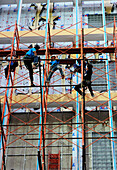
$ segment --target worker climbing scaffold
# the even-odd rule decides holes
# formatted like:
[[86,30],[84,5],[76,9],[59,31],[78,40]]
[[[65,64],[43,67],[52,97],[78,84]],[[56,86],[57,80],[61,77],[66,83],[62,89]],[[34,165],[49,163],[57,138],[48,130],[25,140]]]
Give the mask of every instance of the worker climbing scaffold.
[[51,58],[51,62],[49,63],[48,61],[48,64],[51,64],[50,70],[48,75],[46,83],[47,83],[48,86],[50,81],[50,80],[53,74],[56,70],[59,70],[63,80],[65,76],[64,75],[63,71],[61,67],[61,65],[59,65],[60,61],[61,60],[55,60],[58,58],[56,56],[52,56]]
[[87,66],[87,68],[85,72],[84,79],[80,84],[76,85],[74,89],[81,95],[83,95],[83,93],[80,89],[80,88],[85,87],[87,90],[87,86],[90,92],[92,97],[94,97],[94,94],[91,86],[91,82],[92,72],[93,65],[88,63]]
[[[15,60],[19,57],[16,55],[13,57],[14,61],[11,61],[10,66],[9,63],[5,69],[4,68],[5,72],[5,77],[7,80],[8,72],[10,69],[10,73],[15,71],[15,70],[18,65],[18,61]],[[6,56],[5,61],[7,58]]]
[[[38,66],[38,59],[37,52],[40,48],[41,47],[37,44],[33,47],[35,48],[32,48],[28,51],[24,57],[25,61],[24,59],[24,63],[26,67],[29,71],[30,80],[31,82],[31,86],[34,87],[35,86],[33,82],[33,69],[37,68]],[[30,60],[25,60],[27,59],[32,59]],[[33,61],[33,66],[32,64]]]

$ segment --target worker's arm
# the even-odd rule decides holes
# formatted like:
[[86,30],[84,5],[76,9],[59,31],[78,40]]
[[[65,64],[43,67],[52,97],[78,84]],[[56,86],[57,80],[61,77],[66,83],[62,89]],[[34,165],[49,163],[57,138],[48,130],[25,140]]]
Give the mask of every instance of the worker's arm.
[[47,60],[47,64],[51,64],[51,61],[49,60]]
[[34,55],[37,56],[37,52],[35,51],[34,50]]

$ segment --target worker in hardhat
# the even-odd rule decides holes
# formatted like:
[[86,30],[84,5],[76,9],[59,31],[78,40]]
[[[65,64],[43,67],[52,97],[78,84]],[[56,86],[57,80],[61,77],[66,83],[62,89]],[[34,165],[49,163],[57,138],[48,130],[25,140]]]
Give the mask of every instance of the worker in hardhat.
[[[5,72],[5,77],[6,79],[8,75],[8,71],[10,71],[10,73],[15,71],[15,70],[18,65],[18,61],[16,59],[19,57],[16,55],[12,58],[14,59],[10,62],[10,66],[9,63],[5,69],[4,68]],[[4,58],[7,59],[7,58],[8,57]]]
[[[37,44],[33,47],[35,48],[32,48],[28,51],[24,57],[24,63],[29,72],[30,82],[31,80],[31,86],[34,87],[35,85],[33,83],[33,69],[37,68],[38,66],[38,59],[37,52],[40,48],[41,47]],[[33,62],[33,66],[32,64]]]
[[63,80],[64,78],[64,74],[62,69],[60,65],[59,66],[60,60],[55,60],[58,58],[56,56],[52,56],[51,58],[51,62],[48,64],[52,65],[50,66],[50,70],[48,75],[47,80],[46,82],[49,83],[51,78],[53,74],[56,70],[59,70]]

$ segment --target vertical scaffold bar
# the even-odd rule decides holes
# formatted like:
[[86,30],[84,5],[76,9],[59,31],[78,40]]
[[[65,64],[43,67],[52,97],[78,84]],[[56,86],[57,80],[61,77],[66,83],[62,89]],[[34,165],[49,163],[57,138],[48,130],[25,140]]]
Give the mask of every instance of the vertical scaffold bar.
[[[86,146],[85,140],[86,142],[85,135],[85,88],[83,85],[82,89],[83,93],[82,102],[82,155],[83,159],[82,162],[82,166],[83,170],[86,170],[86,151],[85,144]],[[81,65],[81,77],[82,83],[84,80],[84,58],[83,51],[84,37],[84,31],[82,27],[82,16],[81,19],[81,60],[82,58]]]
[[5,159],[5,154],[4,141],[5,140],[4,137],[4,132],[2,124],[2,119],[1,122],[1,136],[2,146],[3,150],[2,148],[3,152],[4,153],[0,155],[3,157],[3,162],[2,160],[3,164],[4,170],[6,170]]
[[[12,96],[11,92],[12,93],[11,89],[10,91],[9,88],[6,88],[5,92],[4,103],[2,113],[2,118],[1,119],[3,123],[3,125],[8,125],[9,123],[9,117],[10,117],[7,104],[9,103],[7,103],[9,96],[9,92]],[[14,47],[14,41],[15,37],[16,33],[15,35],[16,29],[16,25],[15,23],[15,27],[12,43],[11,56],[12,58]],[[4,129],[4,133],[6,137],[6,140],[3,141],[4,142],[4,152],[5,154],[6,146],[6,142],[8,133],[7,129]],[[10,83],[10,71],[8,73],[6,86],[9,87]],[[1,137],[0,147],[2,150],[3,144],[3,143],[1,143],[2,142],[2,138]],[[3,170],[3,164],[0,165],[1,169],[2,170]],[[10,66],[11,62],[10,60],[9,69],[10,70]],[[0,161],[2,162],[2,156]]]
[[[1,119],[2,127],[4,127],[2,126],[7,124],[7,117],[8,113],[7,104],[6,98],[7,98],[8,98],[9,94],[9,88],[7,88],[5,94],[6,97],[5,97],[4,101],[4,103],[5,101],[4,106]],[[5,158],[4,157],[5,151],[5,146],[4,142],[5,143],[3,135],[2,137],[3,134],[1,134],[0,147],[1,154],[1,158],[0,162],[3,164],[0,165],[1,169],[2,170],[5,165]],[[8,80],[8,85],[7,86],[11,85],[10,84],[10,80],[8,78],[7,82]],[[6,130],[4,130],[4,133],[6,136]],[[2,152],[2,148],[3,148],[3,150]],[[2,160],[3,157],[3,162]],[[10,76],[9,74],[8,76]],[[4,153],[1,153],[3,152],[4,152]]]
[[47,8],[46,21],[46,26],[45,39],[45,47],[46,49],[47,38],[48,32],[48,28],[49,18],[49,14],[50,4],[50,0],[47,0]]
[[17,24],[19,27],[21,15],[22,4],[22,0],[19,0],[18,8],[17,19]]
[[[49,21],[49,17],[50,5],[50,0],[47,0],[47,8],[46,21],[46,26],[45,39],[45,45],[46,53],[45,58],[47,57],[47,53],[48,39],[48,33],[49,27],[48,29],[49,24],[48,26]],[[45,67],[46,70],[46,63],[45,65],[46,61],[44,61]],[[44,76],[43,78],[43,85],[44,83]],[[46,90],[47,90],[47,89],[46,88]],[[47,108],[47,107],[46,106],[46,108]],[[47,110],[46,111],[47,113]],[[45,136],[45,135],[44,134],[44,136]],[[44,142],[45,142],[45,141],[44,140]]]
[[[79,139],[78,141],[79,135],[79,129],[78,125],[79,121],[79,101],[78,94],[76,91],[77,95],[76,93],[77,96],[76,101],[76,116],[77,114],[76,118],[77,126],[76,124],[77,128],[77,170],[79,170],[80,161],[79,158]],[[79,42],[78,35],[78,0],[76,0],[76,48],[78,48],[78,40]],[[78,85],[78,72],[76,75],[77,81],[76,79]],[[76,54],[76,58],[78,58],[78,54]]]
[[[19,27],[21,15],[22,4],[22,0],[19,0],[18,9],[17,17],[17,21],[16,21],[17,23],[18,29]],[[16,37],[14,40],[14,46],[16,46]]]
[[[45,39],[45,47],[44,47],[46,50],[47,41],[48,31],[48,27],[49,15],[50,1],[51,0],[47,0],[47,7],[46,20],[46,24]],[[45,153],[45,149],[44,145],[45,143],[44,138],[44,128],[43,126],[41,130],[43,131],[41,132],[39,129],[39,135],[41,138],[41,134],[42,132],[43,134],[43,145],[44,151]],[[40,115],[41,124],[44,120],[43,117],[43,113],[42,109],[40,109],[40,114],[41,116],[42,114],[42,119],[41,121],[41,117]],[[44,85],[44,76],[43,74],[42,83],[40,82],[42,86]],[[44,157],[44,161],[43,159],[44,163],[43,161],[44,165],[44,170],[46,169],[45,164],[45,159]],[[39,147],[41,148],[41,142],[40,137],[38,143],[40,142],[39,146],[40,145]],[[44,87],[42,87],[42,92],[41,90],[42,94],[45,94],[44,93],[44,88],[43,90]],[[44,96],[42,95],[42,99],[40,100],[44,101]],[[41,101],[41,107],[40,108],[43,108],[42,103]],[[39,163],[37,160],[37,170],[38,168],[38,163]],[[43,64],[45,65],[45,60]],[[42,165],[42,169],[43,169],[43,163]]]
[[3,158],[3,163],[5,168],[5,161],[4,148],[4,140],[3,136],[4,138],[4,133],[2,123],[3,125],[2,119],[2,115],[1,106],[1,102],[0,104],[0,115],[1,123],[0,121],[1,133],[1,140],[0,140],[1,142],[2,140],[2,144],[0,141],[0,147],[1,149],[1,143],[2,145],[2,150],[0,149],[0,159],[2,162],[2,156]]
[[116,26],[116,21],[114,16],[114,39],[115,53],[115,60],[116,74],[116,80],[117,78],[117,56],[116,58],[117,52],[117,39]]
[[41,159],[41,155],[39,150],[40,146],[41,139],[40,141],[40,139],[42,134],[41,133],[41,129],[43,134],[43,113],[42,99],[43,98],[42,91],[41,77],[41,70],[40,61],[40,57],[39,60],[39,71],[40,83],[40,87],[41,97],[40,110],[40,115],[39,124],[41,124],[42,124],[42,126],[40,125],[39,128],[39,134],[38,147],[38,152],[39,156],[38,154],[37,165],[37,170],[39,170],[39,168],[40,166],[42,170]]
[[[113,164],[113,169],[116,170],[116,163],[115,150],[114,141],[113,137],[114,137],[113,125],[113,121],[112,106],[111,96],[110,87],[110,80],[109,82],[110,78],[109,73],[109,67],[108,56],[106,53],[106,60],[107,58],[106,63],[107,77],[108,91],[109,105],[109,111],[110,125],[110,131],[112,139],[111,141],[112,149]],[[102,0],[102,6],[103,20],[104,33],[104,37],[105,47],[107,47],[107,42],[106,27],[105,12],[104,4],[104,0]]]
[[[38,152],[39,152],[39,147],[40,147],[40,137],[41,137],[41,125],[39,125],[39,140],[38,140]],[[42,121],[42,111],[41,111],[41,106],[40,106],[40,119],[39,119],[39,124],[41,124]],[[37,170],[39,170],[39,168],[41,165],[40,165],[40,162],[39,159],[37,159]],[[41,105],[41,104],[40,104]],[[41,156],[40,156],[41,157]]]

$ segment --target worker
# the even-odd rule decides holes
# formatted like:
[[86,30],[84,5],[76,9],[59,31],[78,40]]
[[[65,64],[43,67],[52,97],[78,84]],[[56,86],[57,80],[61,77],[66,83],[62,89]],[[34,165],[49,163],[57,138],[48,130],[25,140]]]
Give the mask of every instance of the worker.
[[76,85],[74,89],[81,95],[83,95],[83,93],[80,89],[80,88],[85,87],[87,88],[87,86],[90,92],[92,97],[94,97],[94,95],[91,85],[92,69],[94,67],[92,65],[88,63],[87,65],[87,69],[84,76],[84,79],[80,84]]
[[[35,85],[33,83],[33,69],[35,69],[39,66],[38,63],[38,59],[37,52],[40,48],[41,47],[37,44],[33,47],[35,48],[32,48],[28,51],[24,57],[24,63],[29,72],[30,79],[31,83],[31,86],[34,87]],[[33,62],[33,66],[32,64]],[[30,59],[32,60],[29,60]]]
[[33,45],[31,43],[28,47],[29,49],[33,48]]
[[[9,67],[9,63],[7,66],[4,70],[5,70],[5,78],[7,79],[9,68],[10,70],[10,72],[14,72],[16,68],[18,65],[18,61],[15,60],[19,57],[16,55],[13,57],[14,61],[12,60]],[[4,58],[7,59],[7,58],[8,57]]]
[[60,60],[55,60],[58,58],[56,56],[52,56],[51,58],[51,62],[49,63],[48,61],[48,64],[51,64],[50,70],[48,75],[46,83],[49,84],[51,78],[53,74],[56,70],[59,70],[63,80],[64,78],[65,77],[62,69],[60,65],[59,66]]
[[[80,57],[81,59],[81,55],[77,60],[78,64],[74,63],[75,64],[68,66],[70,67],[67,66],[66,68],[69,68],[73,66],[74,67],[74,71],[71,71],[71,73],[76,73],[77,72],[81,74],[81,61]],[[84,55],[84,69],[86,69],[86,65],[87,61],[86,57]]]

